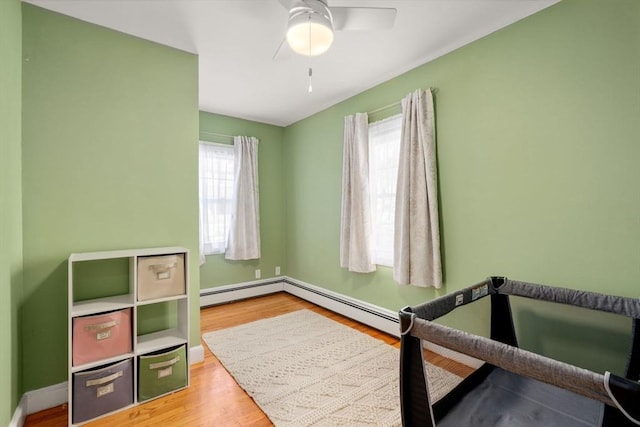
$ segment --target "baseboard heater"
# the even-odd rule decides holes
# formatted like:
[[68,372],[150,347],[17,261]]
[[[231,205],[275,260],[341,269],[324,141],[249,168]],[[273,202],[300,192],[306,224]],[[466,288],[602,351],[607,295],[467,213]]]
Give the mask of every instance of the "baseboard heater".
[[200,296],[200,306],[205,307],[283,291],[360,322],[394,336],[399,337],[399,321],[397,312],[377,306],[288,277],[230,285],[202,290]]

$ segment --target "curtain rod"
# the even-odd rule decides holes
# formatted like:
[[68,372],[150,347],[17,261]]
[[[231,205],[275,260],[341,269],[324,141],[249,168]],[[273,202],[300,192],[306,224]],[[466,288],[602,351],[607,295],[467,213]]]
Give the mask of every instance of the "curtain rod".
[[[232,143],[233,142],[235,137],[233,135],[229,135],[220,133],[204,131],[199,131],[199,134],[202,134],[213,137],[230,139]],[[215,142],[207,141],[200,141],[203,142],[215,144]],[[258,142],[259,144],[260,140],[260,139],[256,137],[254,137]]]
[[368,115],[371,115],[397,106],[401,104],[401,101],[397,101],[392,103],[375,109],[367,112]]
[[233,144],[230,144],[218,142],[204,141],[201,140],[200,139],[199,144],[203,144],[215,146],[224,147],[233,147]]
[[225,134],[212,132],[204,131],[199,131],[200,134],[205,134],[210,136],[228,138],[234,138],[234,136]]
[[[397,106],[401,104],[401,101],[397,101],[392,103],[375,109],[367,112],[367,114],[374,114]],[[433,93],[437,93],[437,88],[432,87],[428,88]]]

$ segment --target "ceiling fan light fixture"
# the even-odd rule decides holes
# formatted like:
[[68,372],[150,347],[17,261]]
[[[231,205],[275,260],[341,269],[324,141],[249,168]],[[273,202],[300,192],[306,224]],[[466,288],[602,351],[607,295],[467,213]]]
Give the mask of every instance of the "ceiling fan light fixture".
[[312,9],[307,9],[290,15],[286,38],[289,45],[293,51],[299,54],[309,56],[317,56],[327,51],[331,45],[334,39],[332,22],[330,13],[327,8],[325,14]]

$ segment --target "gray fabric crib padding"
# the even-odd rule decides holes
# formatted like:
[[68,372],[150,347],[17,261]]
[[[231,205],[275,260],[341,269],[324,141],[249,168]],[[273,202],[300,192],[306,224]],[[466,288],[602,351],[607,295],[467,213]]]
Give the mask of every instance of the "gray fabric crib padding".
[[492,286],[491,280],[489,279],[472,286],[470,286],[454,293],[444,295],[426,303],[424,303],[410,308],[419,318],[427,320],[434,320],[441,317],[459,307],[475,301],[492,293],[496,293]]
[[586,369],[581,368],[486,338],[420,319],[415,317],[411,331],[411,335],[417,338],[425,340],[485,361],[493,365],[524,376],[564,388],[575,393],[610,405],[614,405],[604,387],[604,376]]
[[604,412],[604,404],[595,400],[580,396],[558,387],[520,376],[496,367],[479,385],[466,395],[437,423],[437,427],[459,427],[463,426],[486,427],[528,427],[533,426],[558,427],[596,427],[601,425]]
[[530,283],[503,278],[489,278],[481,282],[450,294],[445,295],[423,304],[411,308],[418,317],[427,320],[434,320],[452,311],[457,307],[473,302],[490,294],[504,294],[574,306],[617,314],[633,318],[640,318],[640,299],[603,294],[592,292]]

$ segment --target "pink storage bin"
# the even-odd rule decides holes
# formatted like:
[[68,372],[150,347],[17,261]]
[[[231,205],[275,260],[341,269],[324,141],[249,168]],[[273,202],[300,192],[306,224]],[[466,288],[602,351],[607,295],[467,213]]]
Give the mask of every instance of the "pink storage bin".
[[132,352],[132,308],[94,315],[73,318],[72,347],[72,364],[76,366]]

